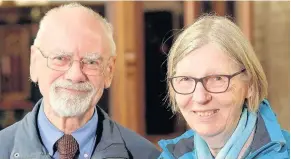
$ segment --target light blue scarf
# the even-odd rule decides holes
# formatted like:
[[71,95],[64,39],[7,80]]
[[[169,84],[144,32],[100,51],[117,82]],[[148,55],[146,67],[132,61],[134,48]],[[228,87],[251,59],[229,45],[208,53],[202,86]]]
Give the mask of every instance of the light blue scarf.
[[[257,114],[252,112],[250,112],[245,108],[244,108],[239,122],[237,127],[232,135],[224,146],[219,152],[215,158],[216,159],[234,159],[238,158],[238,156],[242,148],[248,139],[254,128],[256,123],[257,118]],[[198,134],[195,134],[194,139],[194,144],[196,148],[195,151],[198,159],[213,159],[213,158],[207,144],[206,143]]]

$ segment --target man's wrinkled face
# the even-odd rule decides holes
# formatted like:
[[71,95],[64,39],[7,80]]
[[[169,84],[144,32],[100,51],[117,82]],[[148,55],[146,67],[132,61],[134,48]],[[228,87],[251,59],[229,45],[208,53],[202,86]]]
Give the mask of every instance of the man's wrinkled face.
[[44,98],[45,104],[49,104],[54,112],[58,115],[63,117],[78,116],[83,114],[90,108],[96,105],[102,95],[104,88],[110,86],[113,71],[114,59],[116,57],[110,57],[110,48],[101,23],[92,18],[91,16],[79,14],[75,12],[78,16],[69,16],[64,13],[53,19],[47,24],[46,30],[42,32],[40,46],[32,46],[31,74],[33,80],[38,82],[40,90]]

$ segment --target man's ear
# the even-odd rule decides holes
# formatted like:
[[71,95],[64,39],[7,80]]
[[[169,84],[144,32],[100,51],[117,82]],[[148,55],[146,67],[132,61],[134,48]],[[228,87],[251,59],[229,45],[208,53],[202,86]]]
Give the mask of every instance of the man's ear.
[[38,51],[32,44],[31,48],[30,63],[30,77],[31,81],[35,83],[38,82],[38,78],[37,65],[37,51]]
[[113,57],[109,57],[111,58],[109,59],[104,71],[105,79],[104,86],[105,88],[109,88],[112,82],[113,77],[115,69],[115,66],[116,56],[111,56]]

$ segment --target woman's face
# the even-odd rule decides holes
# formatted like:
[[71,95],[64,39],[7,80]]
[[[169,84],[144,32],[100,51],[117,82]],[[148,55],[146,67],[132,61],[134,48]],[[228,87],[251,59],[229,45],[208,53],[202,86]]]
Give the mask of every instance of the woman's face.
[[[226,136],[232,133],[238,123],[242,110],[243,103],[249,94],[247,81],[242,79],[246,77],[242,73],[231,78],[228,89],[222,93],[209,93],[204,87],[201,82],[198,82],[193,93],[186,95],[175,93],[176,102],[182,114],[191,128],[204,138],[218,136]],[[175,76],[187,76],[175,82],[180,82],[177,87],[182,87],[178,89],[188,89],[196,82],[191,81],[188,77],[200,78],[212,75],[231,75],[240,71],[244,68],[241,68],[215,44],[207,44],[198,49],[195,50],[186,56],[177,64]],[[221,82],[222,78],[220,77],[216,77],[214,78],[210,78],[205,81],[204,85],[207,85],[208,90],[219,91],[222,87],[226,88],[227,80]]]

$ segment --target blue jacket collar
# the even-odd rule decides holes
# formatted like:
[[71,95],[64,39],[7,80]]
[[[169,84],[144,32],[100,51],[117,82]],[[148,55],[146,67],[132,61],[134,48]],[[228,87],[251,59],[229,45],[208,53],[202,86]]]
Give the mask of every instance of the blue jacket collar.
[[[280,125],[279,124],[274,113],[271,108],[269,103],[267,100],[263,100],[260,105],[258,112],[258,118],[254,139],[251,146],[251,151],[254,155],[257,154],[262,151],[264,146],[269,145],[275,144],[277,145],[276,150],[279,151],[286,143],[286,141],[281,131]],[[193,130],[188,130],[182,135],[174,139],[166,140],[162,140],[158,142],[158,143],[165,153],[166,154],[170,155],[169,159],[174,157],[177,158],[186,153],[192,152],[195,147],[193,140],[193,137],[195,133]]]
[[269,103],[265,98],[262,103],[260,105],[259,113],[262,117],[262,118],[265,123],[266,128],[272,142],[279,142],[282,144],[286,144],[286,141],[281,131],[281,128],[277,120],[276,116],[271,107]]

